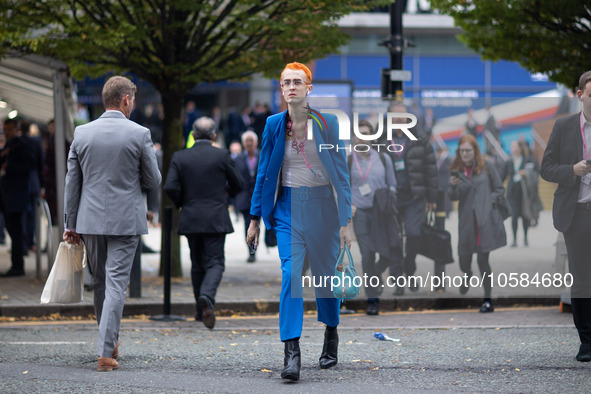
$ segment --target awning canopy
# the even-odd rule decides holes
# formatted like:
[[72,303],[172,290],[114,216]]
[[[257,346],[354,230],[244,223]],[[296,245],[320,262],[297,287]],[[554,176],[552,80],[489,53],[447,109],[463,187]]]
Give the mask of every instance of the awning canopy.
[[[7,103],[6,108],[1,108],[5,105],[0,105],[0,119],[4,119],[12,110],[17,110],[20,117],[40,123],[46,123],[50,120],[55,118],[56,100],[61,101],[66,115],[66,135],[71,135],[75,110],[75,102],[72,95],[72,83],[69,77],[67,65],[54,59],[31,55],[22,55],[14,52],[10,52],[0,60],[0,100]],[[57,90],[55,85],[58,80],[60,85]]]
[[[57,207],[57,218],[63,218],[63,197],[65,173],[66,152],[65,147],[66,136],[73,138],[75,106],[72,84],[67,65],[54,59],[31,55],[25,55],[15,52],[8,52],[0,61],[0,116],[0,120],[5,119],[11,111],[16,110],[19,116],[28,120],[45,123],[52,119],[55,119],[55,148]],[[62,220],[55,223],[62,232],[63,226]]]

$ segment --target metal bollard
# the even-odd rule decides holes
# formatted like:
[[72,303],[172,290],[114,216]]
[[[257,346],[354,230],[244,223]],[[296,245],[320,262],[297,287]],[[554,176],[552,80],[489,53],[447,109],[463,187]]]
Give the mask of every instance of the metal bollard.
[[151,320],[165,321],[186,320],[183,316],[170,315],[171,309],[171,288],[172,240],[172,207],[168,206],[165,207],[162,228],[164,233],[163,240],[163,252],[162,256],[164,280],[164,294],[163,315],[151,316]]

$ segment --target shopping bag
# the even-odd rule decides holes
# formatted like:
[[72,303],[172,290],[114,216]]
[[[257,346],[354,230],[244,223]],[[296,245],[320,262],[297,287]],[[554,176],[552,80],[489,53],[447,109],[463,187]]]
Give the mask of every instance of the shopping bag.
[[76,245],[65,242],[61,242],[58,249],[54,264],[48,277],[41,296],[41,304],[52,303],[67,304],[81,302],[83,301],[83,289],[84,279],[83,270],[86,265],[86,251],[83,244]]
[[454,261],[452,251],[451,240],[451,236],[449,232],[443,229],[434,228],[435,218],[434,213],[432,212],[427,215],[427,221],[421,225],[421,241],[419,247],[418,253],[428,258],[441,263],[446,264],[450,263]]
[[[334,297],[343,300],[356,298],[355,297],[359,294],[361,286],[361,281],[355,269],[353,259],[348,246],[346,244],[341,251],[339,256],[335,265],[335,273],[331,283]],[[346,254],[348,262],[345,264],[345,254]]]

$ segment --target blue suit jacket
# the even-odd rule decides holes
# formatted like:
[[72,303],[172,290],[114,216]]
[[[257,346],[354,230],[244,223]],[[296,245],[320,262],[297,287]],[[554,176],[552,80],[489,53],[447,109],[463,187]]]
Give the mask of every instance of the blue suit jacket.
[[[272,216],[279,185],[279,177],[284,158],[285,148],[286,111],[268,117],[263,134],[256,184],[251,202],[251,215],[262,216],[267,228],[274,228],[274,223]],[[346,226],[351,216],[351,192],[348,169],[346,161],[346,155],[343,142],[338,139],[339,132],[337,118],[331,114],[322,114],[329,129],[321,131],[319,125],[313,121],[313,131],[319,158],[325,169],[331,184],[336,192],[339,221],[340,226]],[[319,144],[331,144],[334,148],[318,150]],[[323,130],[326,126],[321,121]]]

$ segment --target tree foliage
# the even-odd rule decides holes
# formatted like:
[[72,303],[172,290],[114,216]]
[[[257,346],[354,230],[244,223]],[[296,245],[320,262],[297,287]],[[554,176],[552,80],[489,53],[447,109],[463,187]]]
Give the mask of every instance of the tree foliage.
[[131,71],[152,84],[160,91],[186,92],[198,83],[243,78],[256,72],[275,73],[289,60],[308,61],[336,51],[338,47],[346,42],[346,36],[339,31],[336,22],[344,14],[365,9],[369,3],[361,0],[314,1],[310,0],[116,0],[43,0],[1,0],[0,14],[3,21],[0,27],[0,37],[5,47],[51,56],[67,62],[76,77],[97,76],[109,72]]
[[588,1],[577,0],[431,0],[432,6],[441,12],[452,16],[458,26],[463,27],[464,33],[459,37],[465,44],[479,53],[483,59],[495,61],[501,59],[516,61],[530,71],[547,73],[552,81],[561,83],[570,88],[575,87],[581,74],[591,68],[591,7]]

